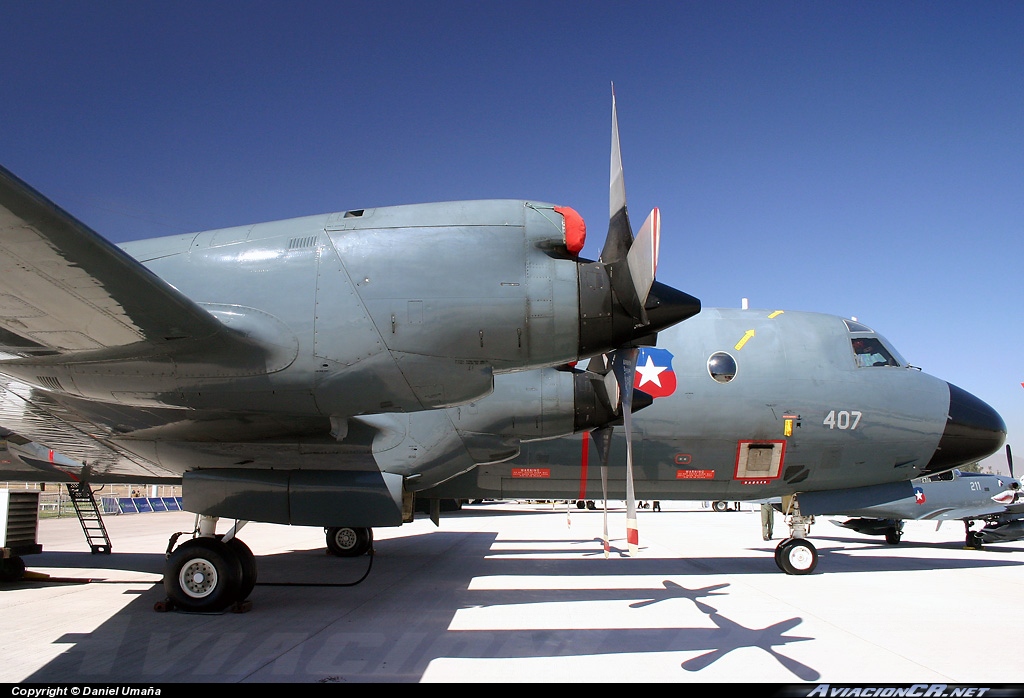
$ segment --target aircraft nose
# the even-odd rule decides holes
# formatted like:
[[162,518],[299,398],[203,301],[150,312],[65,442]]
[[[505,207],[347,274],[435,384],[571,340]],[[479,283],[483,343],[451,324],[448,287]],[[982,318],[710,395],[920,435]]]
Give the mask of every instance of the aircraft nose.
[[972,394],[948,382],[950,397],[947,423],[935,453],[924,470],[924,474],[939,472],[977,461],[995,453],[1005,441],[1006,427],[1004,420],[993,408]]

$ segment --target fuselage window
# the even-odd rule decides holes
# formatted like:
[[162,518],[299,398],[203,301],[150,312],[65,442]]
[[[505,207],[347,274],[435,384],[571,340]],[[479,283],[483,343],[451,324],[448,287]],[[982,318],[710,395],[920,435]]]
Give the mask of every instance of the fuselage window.
[[726,352],[716,352],[709,358],[707,366],[710,376],[716,381],[720,383],[728,383],[735,377],[737,370],[736,360]]
[[857,366],[862,367],[885,366],[898,366],[899,364],[877,338],[865,337],[859,337],[852,339],[852,345],[856,360]]

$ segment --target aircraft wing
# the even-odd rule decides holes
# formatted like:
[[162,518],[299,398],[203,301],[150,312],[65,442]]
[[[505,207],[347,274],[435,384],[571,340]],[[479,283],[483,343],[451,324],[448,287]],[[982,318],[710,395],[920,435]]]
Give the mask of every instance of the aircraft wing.
[[45,481],[81,479],[83,468],[87,463],[90,475],[97,475],[108,481],[148,481],[155,478],[179,481],[181,477],[112,444],[109,438],[112,432],[82,418],[47,395],[11,380],[2,380],[0,384],[0,422],[4,427],[8,448],[14,455],[0,463],[0,477],[8,480]]
[[115,246],[0,166],[0,351],[23,355],[62,354],[143,343],[160,344],[212,335],[223,327],[218,320]]

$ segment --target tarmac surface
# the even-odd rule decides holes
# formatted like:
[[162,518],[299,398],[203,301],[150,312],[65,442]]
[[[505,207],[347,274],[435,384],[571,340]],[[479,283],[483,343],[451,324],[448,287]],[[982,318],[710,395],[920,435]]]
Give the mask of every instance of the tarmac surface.
[[1024,681],[1020,639],[1024,621],[1024,543],[995,544],[980,550],[964,549],[961,523],[908,522],[900,545],[855,533],[819,518],[810,531],[820,557],[814,574],[792,577],[777,569],[772,550],[788,529],[777,514],[774,542],[763,542],[757,506],[717,513],[696,503],[664,502],[662,512],[639,511],[640,551],[630,558],[624,540],[625,514],[620,502],[608,514],[612,551],[606,560],[602,547],[603,513],[548,503],[486,502],[443,514],[438,528],[425,516],[400,528],[375,530],[374,555],[344,559],[327,554],[323,529],[252,523],[239,534],[257,556],[259,575],[248,612],[193,614],[155,611],[163,600],[162,565],[170,534],[193,529],[194,515],[176,512],[107,516],[112,554],[92,555],[77,519],[41,519],[38,538],[44,553],[24,558],[30,574],[24,581],[1,584],[0,681],[11,683],[364,683],[368,682],[725,683],[908,685],[913,683],[1016,687]]

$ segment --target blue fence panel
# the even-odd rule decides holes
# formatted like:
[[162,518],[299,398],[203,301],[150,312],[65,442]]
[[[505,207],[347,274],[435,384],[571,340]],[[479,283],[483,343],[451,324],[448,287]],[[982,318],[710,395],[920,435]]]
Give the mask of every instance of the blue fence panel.
[[120,513],[138,513],[138,510],[135,505],[135,500],[132,498],[118,498],[117,503]]

